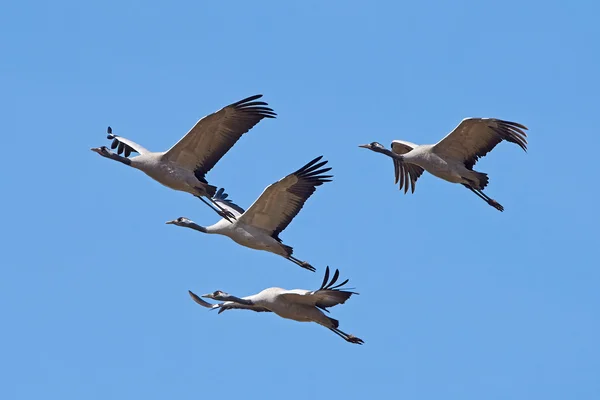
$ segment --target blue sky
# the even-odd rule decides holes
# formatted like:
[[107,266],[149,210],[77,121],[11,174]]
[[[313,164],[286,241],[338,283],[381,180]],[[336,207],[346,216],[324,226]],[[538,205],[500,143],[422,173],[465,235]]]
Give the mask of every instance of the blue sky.
[[[2,219],[0,398],[10,399],[249,398],[364,398],[441,399],[599,399],[600,270],[593,248],[598,246],[597,164],[599,91],[598,6],[591,1],[417,2],[211,2],[73,1],[43,2],[22,1],[5,4],[0,15],[0,106],[4,133]],[[163,223],[183,215],[205,225],[215,223],[215,215],[191,195],[168,190],[137,171],[94,155],[88,148],[105,144],[106,126],[154,151],[168,149],[201,117],[225,105],[261,92],[280,118],[261,122],[232,149],[208,176],[211,183],[225,187],[233,200],[247,208],[266,186],[321,154],[331,162],[335,180],[319,188],[281,238],[319,269],[314,275],[276,256],[243,248],[223,237],[207,236]],[[491,177],[486,192],[507,208],[501,214],[461,187],[424,175],[411,196],[394,187],[391,161],[356,146],[376,140],[388,145],[393,138],[433,144],[468,116],[495,117],[521,122],[530,128],[528,153],[504,142],[476,166]],[[331,310],[343,330],[365,339],[365,346],[350,345],[316,324],[302,324],[268,315],[237,311],[217,315],[193,304],[186,290],[202,293],[219,289],[243,296],[270,286],[317,289],[326,265],[340,269],[361,294]]]

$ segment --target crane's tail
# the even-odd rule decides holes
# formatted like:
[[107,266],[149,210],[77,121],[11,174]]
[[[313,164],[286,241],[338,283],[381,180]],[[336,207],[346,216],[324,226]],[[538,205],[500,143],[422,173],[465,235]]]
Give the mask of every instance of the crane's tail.
[[469,180],[471,185],[475,189],[482,190],[488,185],[489,181],[488,175],[485,173],[478,172],[474,171],[473,170],[468,178],[467,176],[467,180]]
[[292,256],[293,252],[293,248],[290,246],[286,245],[282,243],[280,243],[280,244],[286,253],[288,257]]
[[197,197],[206,196],[212,203],[212,199],[215,195],[217,191],[217,187],[212,185],[206,184],[205,184],[201,186],[197,186],[193,187],[195,188],[197,192],[195,195]]
[[332,328],[337,329],[339,326],[339,321],[335,319],[328,317],[327,317],[331,323],[332,324]]
[[208,197],[210,198],[214,197],[217,191],[217,187],[215,186],[206,184],[205,186]]

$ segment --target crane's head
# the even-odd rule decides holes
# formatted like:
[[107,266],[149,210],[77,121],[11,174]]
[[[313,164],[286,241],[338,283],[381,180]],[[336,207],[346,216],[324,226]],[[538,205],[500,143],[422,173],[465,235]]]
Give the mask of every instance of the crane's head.
[[369,149],[373,151],[380,151],[385,149],[385,147],[381,144],[378,142],[372,142],[368,144],[359,145],[359,147]]
[[123,157],[110,151],[106,146],[102,146],[95,148],[91,148],[91,150],[106,158],[109,158],[122,163],[126,165],[131,165],[131,160],[126,157]]
[[191,220],[185,217],[180,217],[174,220],[168,221],[167,220],[166,224],[171,224],[179,226],[188,227],[195,223]]
[[203,233],[207,233],[207,229],[204,227],[197,224],[191,220],[185,217],[180,217],[174,220],[168,221],[165,223],[183,227],[190,228]]
[[231,298],[231,295],[222,291],[218,290],[214,292],[202,295],[201,297],[220,301],[226,301]]
[[110,157],[112,153],[106,146],[100,146],[102,147],[92,148],[90,150],[95,152],[102,156],[106,157]]

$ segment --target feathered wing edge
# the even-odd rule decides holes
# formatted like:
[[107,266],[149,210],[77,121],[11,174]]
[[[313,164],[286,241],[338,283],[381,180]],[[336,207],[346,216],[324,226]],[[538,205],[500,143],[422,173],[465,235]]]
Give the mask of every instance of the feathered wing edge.
[[351,291],[352,288],[341,288],[350,281],[347,279],[340,283],[336,284],[339,277],[339,270],[336,269],[331,280],[329,280],[330,272],[329,267],[327,266],[321,287],[313,293],[320,295],[325,295],[330,299],[317,301],[316,306],[323,311],[328,312],[327,308],[343,303],[354,294],[358,295],[359,293]]
[[148,150],[128,139],[119,136],[112,133],[112,128],[109,126],[107,129],[107,139],[112,140],[110,148],[113,149],[117,149],[117,154],[120,155],[124,153],[124,157],[128,158],[132,153],[137,153],[141,154],[148,153]]
[[215,194],[212,198],[215,202],[219,203],[223,206],[226,206],[234,210],[240,214],[244,214],[245,210],[236,204],[230,199],[228,199],[229,195],[225,193],[224,188],[220,188]]
[[323,161],[319,162],[323,156],[319,156],[291,174],[297,176],[298,182],[287,189],[288,192],[299,197],[300,201],[296,205],[295,209],[293,209],[290,215],[284,215],[281,222],[272,233],[272,237],[281,242],[279,235],[290,223],[300,211],[303,207],[305,202],[310,198],[315,191],[317,187],[327,182],[331,182],[332,175],[325,175],[325,173],[331,170],[331,167],[321,168],[329,161]]
[[395,175],[395,184],[399,184],[399,189],[401,190],[404,188],[405,195],[408,191],[410,185],[411,193],[414,193],[416,185],[416,182],[423,173],[424,169],[416,165],[408,163],[393,159]]
[[[529,128],[519,123],[492,118],[486,121],[487,128],[494,132],[497,136],[490,140],[473,154],[464,161],[465,167],[471,170],[478,161],[478,160],[488,154],[497,145],[503,140],[516,144],[527,153],[527,134],[525,131]],[[489,122],[496,124],[498,126],[493,126]]]

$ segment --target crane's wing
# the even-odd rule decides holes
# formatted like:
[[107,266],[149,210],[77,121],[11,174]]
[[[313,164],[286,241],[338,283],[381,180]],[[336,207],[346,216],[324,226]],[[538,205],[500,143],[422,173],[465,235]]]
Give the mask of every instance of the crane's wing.
[[468,169],[472,169],[479,158],[484,156],[503,140],[517,144],[520,147],[525,151],[527,150],[527,134],[523,131],[528,129],[520,123],[506,121],[493,118],[468,118],[462,120],[460,124],[450,133],[433,147],[432,150],[439,155],[454,159],[463,161],[465,165]]
[[227,210],[233,214],[236,219],[242,215],[246,211],[240,207],[236,204],[231,201],[233,200],[228,199],[228,194],[224,192],[224,188],[220,188],[215,194],[212,198],[213,201],[218,204],[223,208]]
[[[424,171],[422,168],[414,164],[407,163],[403,163],[397,160],[393,159],[395,174],[395,184],[399,184],[400,191],[404,188],[405,195],[408,191],[410,181],[411,193],[414,193],[416,182]],[[408,141],[394,140],[391,145],[392,151],[397,154],[405,154],[414,149],[417,145]]]
[[236,303],[231,301],[227,301],[222,303],[218,303],[212,304],[205,301],[198,296],[194,292],[188,291],[192,299],[198,304],[206,308],[213,309],[219,308],[219,314],[224,311],[231,309],[245,309],[254,311],[259,312],[269,312],[271,311],[263,307],[252,305],[247,305]]
[[136,152],[142,154],[150,153],[149,151],[140,145],[128,139],[119,136],[112,133],[112,128],[109,126],[107,129],[107,139],[112,140],[111,149],[117,149],[117,154],[121,155],[123,152],[125,157],[129,157],[132,152]]
[[392,151],[397,154],[401,154],[399,155],[405,154],[414,149],[417,145],[413,143],[406,141],[398,140],[394,140],[391,145]]
[[334,286],[339,277],[339,269],[335,271],[331,281],[329,281],[329,267],[327,266],[323,282],[319,290],[314,291],[300,290],[302,289],[288,290],[280,295],[292,302],[315,306],[323,310],[328,312],[327,308],[343,303],[354,294],[359,294],[348,290],[344,290],[343,286],[349,281],[348,279]]
[[204,181],[205,176],[238,140],[242,135],[248,131],[264,118],[275,118],[276,115],[266,102],[256,101],[263,95],[255,95],[229,105],[216,112],[201,119],[194,126],[183,138],[163,155],[166,159],[194,171],[196,176],[200,181]]
[[326,161],[319,162],[323,156],[319,156],[298,170],[266,188],[262,194],[238,220],[266,231],[275,239],[280,240],[278,236],[289,224],[302,208],[307,199],[315,192],[316,187],[331,181],[332,175],[323,175],[332,168],[321,168],[328,162]]

